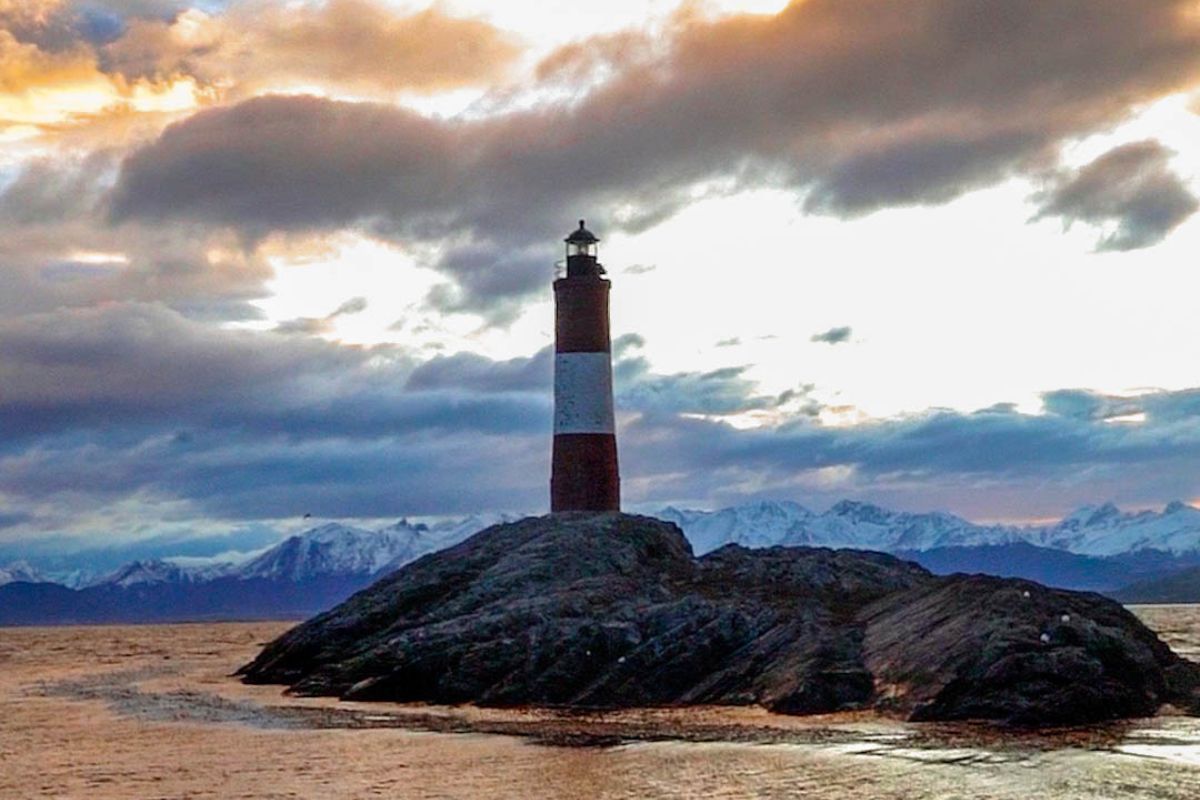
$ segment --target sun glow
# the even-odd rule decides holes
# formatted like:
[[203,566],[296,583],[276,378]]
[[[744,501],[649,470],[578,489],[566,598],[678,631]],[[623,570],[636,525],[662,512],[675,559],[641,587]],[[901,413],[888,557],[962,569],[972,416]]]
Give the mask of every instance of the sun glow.
[[129,258],[123,253],[110,253],[94,251],[72,251],[65,256],[67,261],[80,264],[101,266],[106,265],[126,265],[130,263]]
[[130,86],[123,86],[107,77],[99,74],[70,83],[30,87],[20,92],[0,95],[0,134],[13,139],[29,139],[45,131],[73,125],[85,125],[94,118],[116,113],[159,113],[178,114],[196,109],[204,102],[214,99],[211,91],[201,89],[192,77],[184,77],[160,84],[142,80]]
[[1111,424],[1140,424],[1146,422],[1147,416],[1146,412],[1136,412],[1106,418],[1105,422]]

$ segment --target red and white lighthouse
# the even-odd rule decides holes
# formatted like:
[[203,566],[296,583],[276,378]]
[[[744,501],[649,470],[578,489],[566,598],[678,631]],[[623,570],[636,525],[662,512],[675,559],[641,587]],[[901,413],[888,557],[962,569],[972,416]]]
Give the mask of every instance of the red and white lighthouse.
[[597,257],[598,240],[580,220],[579,227],[566,238],[566,275],[554,281],[556,313],[556,345],[554,385],[555,408],[551,486],[551,511],[618,511],[620,507],[619,473],[615,432],[609,318],[609,282]]

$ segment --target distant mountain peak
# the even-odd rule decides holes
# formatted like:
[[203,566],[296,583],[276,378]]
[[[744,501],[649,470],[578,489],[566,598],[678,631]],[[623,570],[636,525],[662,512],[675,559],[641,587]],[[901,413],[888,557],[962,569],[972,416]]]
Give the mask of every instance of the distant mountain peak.
[[896,513],[869,502],[847,499],[843,499],[829,509],[829,513],[841,517],[847,517],[859,520],[881,524],[886,522],[896,515]]
[[136,585],[142,585],[175,582],[186,582],[194,578],[190,570],[160,559],[143,559],[130,562],[96,581],[94,585],[108,585],[126,588]]
[[425,523],[411,523],[407,517],[402,517],[400,520],[384,530],[411,531],[421,533],[429,531],[429,526]]
[[25,560],[16,560],[0,568],[0,585],[19,582],[30,583],[39,583],[48,582],[48,578]]

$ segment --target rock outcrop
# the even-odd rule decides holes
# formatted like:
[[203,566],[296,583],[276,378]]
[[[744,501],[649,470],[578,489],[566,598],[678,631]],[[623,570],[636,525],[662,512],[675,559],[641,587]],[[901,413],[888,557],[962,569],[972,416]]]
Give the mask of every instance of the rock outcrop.
[[923,720],[986,719],[1032,725],[1086,722],[1154,713],[1163,702],[1193,708],[1200,668],[1177,657],[1126,609],[1099,595],[1053,590],[1029,582],[972,576],[935,577],[917,565],[879,553],[811,548],[750,550],[730,545],[697,560],[679,529],[660,520],[623,514],[562,514],[495,526],[450,549],[421,558],[273,642],[240,673],[248,683],[285,683],[297,694],[338,696],[346,699],[607,708],[700,704],[761,705],[777,712],[800,714],[877,707]]

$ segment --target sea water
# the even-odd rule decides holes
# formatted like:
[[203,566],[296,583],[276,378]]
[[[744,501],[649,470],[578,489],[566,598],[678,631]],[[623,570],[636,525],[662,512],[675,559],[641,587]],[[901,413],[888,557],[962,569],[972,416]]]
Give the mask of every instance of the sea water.
[[[865,713],[797,719],[750,709],[654,710],[595,715],[341,703],[329,699],[291,698],[278,687],[245,687],[230,675],[288,625],[281,623],[0,629],[0,800],[27,798],[520,798],[874,798],[1200,798],[1200,720],[1169,713],[1131,723],[1021,735],[987,726],[914,725]],[[1200,660],[1200,606],[1146,606],[1133,609],[1179,653]]]

